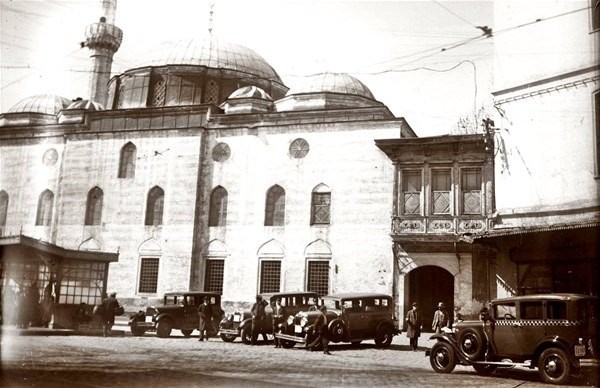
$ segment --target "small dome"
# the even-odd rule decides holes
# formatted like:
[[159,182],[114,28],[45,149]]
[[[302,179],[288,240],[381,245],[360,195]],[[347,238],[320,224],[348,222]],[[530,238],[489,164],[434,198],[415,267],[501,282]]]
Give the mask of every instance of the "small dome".
[[233,99],[250,98],[254,98],[272,101],[271,96],[262,89],[258,87],[254,86],[248,86],[237,89],[228,97],[229,100]]
[[38,113],[54,115],[59,114],[57,113],[71,104],[71,100],[57,95],[46,94],[45,94],[28,97],[20,101],[8,110],[9,113]]
[[104,107],[100,103],[90,100],[77,99],[71,103],[66,109],[69,110],[78,110],[95,111],[104,110]]
[[298,94],[317,93],[321,93],[326,92],[343,94],[356,95],[375,100],[373,95],[366,85],[357,79],[345,73],[322,73],[306,77],[298,86],[292,88],[287,92],[286,96]]

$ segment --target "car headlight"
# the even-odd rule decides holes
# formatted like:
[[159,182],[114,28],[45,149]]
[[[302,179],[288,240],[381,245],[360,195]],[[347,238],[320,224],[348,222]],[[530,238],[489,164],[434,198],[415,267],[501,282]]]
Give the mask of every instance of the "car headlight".
[[287,319],[287,324],[289,325],[293,325],[294,320],[294,316],[290,315]]
[[307,325],[308,323],[308,318],[305,316],[303,316],[300,321],[300,325],[303,327]]

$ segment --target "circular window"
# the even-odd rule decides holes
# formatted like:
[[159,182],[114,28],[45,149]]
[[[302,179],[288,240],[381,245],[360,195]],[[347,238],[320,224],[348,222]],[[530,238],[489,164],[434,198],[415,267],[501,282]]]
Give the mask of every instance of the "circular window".
[[290,146],[289,151],[290,155],[294,158],[300,159],[305,157],[309,151],[309,146],[308,142],[304,139],[300,138],[293,140]]
[[223,162],[230,158],[231,152],[229,146],[225,143],[217,143],[214,147],[212,151],[212,157],[214,161],[219,162]]
[[54,165],[56,162],[58,158],[58,153],[54,148],[50,148],[43,154],[43,158],[42,159],[44,164],[48,166]]

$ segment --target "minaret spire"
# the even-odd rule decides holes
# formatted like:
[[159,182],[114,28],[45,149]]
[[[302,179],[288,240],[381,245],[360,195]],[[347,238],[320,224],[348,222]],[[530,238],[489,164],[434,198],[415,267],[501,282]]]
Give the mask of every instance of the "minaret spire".
[[90,76],[89,89],[90,99],[106,106],[108,87],[108,83],[110,79],[113,56],[115,52],[119,49],[122,39],[122,30],[114,25],[116,12],[117,0],[102,0],[102,15],[99,22],[88,25],[85,32],[85,41],[81,43],[82,47],[88,47],[90,50],[90,57],[92,60],[92,68]]
[[209,28],[208,26],[209,35],[213,36],[212,35],[213,27],[213,16],[215,4],[215,0],[211,0],[209,4],[209,24],[208,22]]

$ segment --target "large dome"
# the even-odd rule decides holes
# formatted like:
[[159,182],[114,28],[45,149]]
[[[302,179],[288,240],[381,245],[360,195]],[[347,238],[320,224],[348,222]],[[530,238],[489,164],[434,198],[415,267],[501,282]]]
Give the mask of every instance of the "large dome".
[[60,111],[68,106],[72,101],[64,97],[51,94],[42,94],[28,97],[23,99],[9,109],[8,113],[37,113],[55,115]]
[[277,82],[283,84],[278,74],[261,56],[249,48],[212,37],[206,37],[202,39],[183,40],[165,43],[158,48],[150,52],[140,66],[191,65],[234,70]]
[[374,100],[376,100],[368,87],[359,80],[345,73],[320,73],[305,78],[287,92],[287,96],[298,94],[313,93],[321,93],[326,92],[362,96]]

